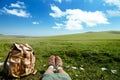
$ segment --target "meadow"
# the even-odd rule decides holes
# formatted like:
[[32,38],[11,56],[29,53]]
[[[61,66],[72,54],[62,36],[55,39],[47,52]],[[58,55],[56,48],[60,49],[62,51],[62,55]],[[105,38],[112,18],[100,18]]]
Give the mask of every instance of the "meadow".
[[[39,80],[41,79],[44,72],[47,68],[47,62],[50,55],[57,55],[61,57],[63,61],[63,67],[66,72],[68,72],[72,80],[120,80],[120,31],[111,31],[109,32],[91,32],[78,34],[64,35],[59,36],[39,37],[24,37],[12,36],[8,36],[0,35],[0,62],[4,62],[7,55],[13,43],[27,43],[32,46],[36,55],[36,65],[37,73],[34,75],[30,75],[19,79],[22,80]],[[0,66],[0,79],[7,80],[15,80],[15,78],[11,79],[5,76],[2,70],[3,70],[3,66]]]

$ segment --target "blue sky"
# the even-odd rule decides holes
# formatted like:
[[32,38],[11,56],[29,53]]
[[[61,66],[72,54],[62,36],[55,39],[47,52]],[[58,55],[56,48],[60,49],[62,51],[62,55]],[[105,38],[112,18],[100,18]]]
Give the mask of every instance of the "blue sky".
[[54,35],[69,34],[85,32],[92,31],[103,31],[116,30],[120,30],[120,0],[28,0],[0,0],[0,34],[11,35],[16,35],[35,36],[49,36]]

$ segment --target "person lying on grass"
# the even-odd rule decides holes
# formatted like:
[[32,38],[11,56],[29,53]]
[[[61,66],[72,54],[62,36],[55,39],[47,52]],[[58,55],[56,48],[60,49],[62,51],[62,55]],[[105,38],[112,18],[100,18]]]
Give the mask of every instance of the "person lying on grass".
[[[54,57],[56,56],[52,55],[49,57],[48,64],[48,68],[43,75],[43,76],[42,80],[72,80],[68,74],[68,73],[63,70],[62,65],[62,61],[60,57],[58,56]],[[56,64],[56,68],[58,73],[54,73],[54,67]]]

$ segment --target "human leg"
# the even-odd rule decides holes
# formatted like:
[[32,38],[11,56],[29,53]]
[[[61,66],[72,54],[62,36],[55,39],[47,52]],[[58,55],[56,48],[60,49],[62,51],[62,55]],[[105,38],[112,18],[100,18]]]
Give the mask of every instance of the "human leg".
[[48,69],[44,72],[47,73],[53,73],[54,69],[55,61],[55,56],[53,55],[49,57],[48,64]]
[[[49,60],[48,61],[48,68],[43,75],[43,76],[42,80],[72,80],[68,74],[63,70],[62,65],[62,61],[60,57],[58,56],[54,57],[56,56],[50,56]],[[56,67],[58,71],[58,73],[55,73],[53,72],[55,63],[56,63]]]
[[56,56],[55,59],[55,61],[58,72],[59,73],[68,75],[68,73],[67,72],[63,70],[62,65],[62,59],[58,56]]
[[55,56],[53,55],[49,57],[48,63],[48,67],[44,74],[43,75],[42,80],[56,80],[55,77],[56,76],[53,71],[54,71],[55,60]]

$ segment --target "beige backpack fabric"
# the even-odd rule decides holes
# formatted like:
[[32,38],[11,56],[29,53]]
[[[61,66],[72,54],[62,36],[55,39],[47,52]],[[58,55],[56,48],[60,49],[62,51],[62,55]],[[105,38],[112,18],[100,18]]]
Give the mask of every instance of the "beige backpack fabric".
[[4,69],[5,73],[9,76],[16,77],[20,77],[28,75],[34,73],[36,71],[35,68],[35,55],[33,49],[27,44],[20,44],[14,43],[10,51],[9,52],[4,64]]

